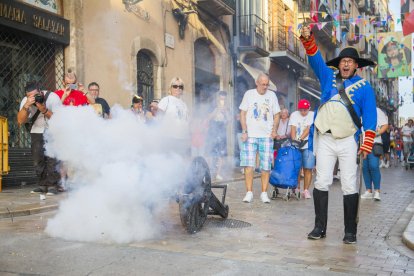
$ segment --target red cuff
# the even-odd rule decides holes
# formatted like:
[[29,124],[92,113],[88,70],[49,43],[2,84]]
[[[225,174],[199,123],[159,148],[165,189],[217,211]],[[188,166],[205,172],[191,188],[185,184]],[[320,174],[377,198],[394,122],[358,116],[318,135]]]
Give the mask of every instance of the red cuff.
[[367,153],[371,153],[374,142],[374,138],[375,138],[376,134],[375,132],[371,130],[366,130],[364,134],[364,139],[360,149],[367,152]]
[[314,36],[311,32],[311,36],[307,39],[306,39],[302,36],[300,36],[300,39],[305,49],[307,54],[310,55],[315,55],[318,50],[318,48],[315,42]]

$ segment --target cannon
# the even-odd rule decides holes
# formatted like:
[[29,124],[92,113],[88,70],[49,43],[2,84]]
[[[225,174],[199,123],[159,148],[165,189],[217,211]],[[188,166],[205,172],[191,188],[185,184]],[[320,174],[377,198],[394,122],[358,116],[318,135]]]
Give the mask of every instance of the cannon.
[[[225,204],[225,200],[227,189],[227,185],[212,185],[210,171],[207,163],[203,157],[195,157],[192,161],[181,192],[178,193],[177,200],[179,207],[180,218],[183,226],[189,234],[196,233],[201,229],[207,219],[207,215],[216,215],[220,216],[224,219],[228,217],[229,209],[228,205]],[[222,189],[222,196],[220,201],[214,193],[213,193],[213,189]]]

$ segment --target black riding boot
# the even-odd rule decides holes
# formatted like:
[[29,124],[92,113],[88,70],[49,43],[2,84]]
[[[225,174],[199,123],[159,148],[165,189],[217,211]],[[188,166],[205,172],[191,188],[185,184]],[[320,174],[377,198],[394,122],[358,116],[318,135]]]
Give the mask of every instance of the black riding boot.
[[308,234],[308,239],[313,239],[317,240],[318,239],[323,238],[326,236],[326,232],[328,213],[328,191],[321,191],[315,188],[314,187],[313,193],[315,213],[315,226],[311,233]]
[[358,207],[359,195],[360,194],[356,193],[355,194],[345,195],[343,196],[344,214],[345,235],[342,241],[346,244],[352,244],[356,243],[357,225],[356,219],[357,217]]

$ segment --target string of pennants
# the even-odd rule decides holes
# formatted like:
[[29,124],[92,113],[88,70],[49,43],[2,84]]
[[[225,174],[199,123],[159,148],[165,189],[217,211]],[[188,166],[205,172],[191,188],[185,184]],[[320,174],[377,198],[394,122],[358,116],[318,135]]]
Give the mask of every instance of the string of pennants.
[[[329,13],[325,12],[311,12],[314,14],[321,14],[321,17],[324,19],[330,16],[334,19],[333,20],[318,22],[309,23],[309,25],[315,25],[319,28],[317,29],[321,29],[327,24],[332,22],[335,27],[339,27],[341,24],[341,22],[348,22],[353,25],[361,24],[366,25],[369,23],[378,27],[384,26],[386,25],[388,20],[394,21],[392,17],[392,15],[388,15],[386,19],[387,20],[377,20],[377,16],[374,16],[364,17],[360,15],[355,18],[342,15],[336,12],[331,15]],[[302,26],[302,23],[300,23],[297,27],[298,31]],[[402,22],[400,18],[399,17],[397,20],[397,24]]]
[[[387,20],[379,20],[377,21],[375,16],[372,17],[368,19],[361,16],[356,17],[358,18],[340,19],[339,20],[335,19],[330,21],[328,21],[309,23],[309,25],[314,25],[318,26],[319,29],[321,29],[328,23],[333,23],[335,27],[339,27],[341,23],[342,22],[346,22],[348,21],[349,23],[354,25],[362,23],[362,24],[366,25],[369,23],[377,26],[378,27],[385,26],[387,22],[391,17],[392,16],[388,16]],[[297,29],[299,29],[302,27],[302,23],[299,23]],[[401,18],[397,18],[397,23],[401,22]]]
[[[361,24],[365,25],[370,24],[379,27],[386,26],[388,20],[394,21],[391,15],[388,15],[386,20],[377,20],[377,16],[371,16],[367,17],[359,16],[355,18],[349,17],[351,18],[345,18],[336,12],[331,15],[326,12],[314,12],[315,14],[318,13],[325,19],[329,14],[334,20],[330,20],[321,22],[306,23],[311,27],[316,26],[320,30],[324,28],[328,23],[332,23],[336,27],[340,27],[341,23],[348,22],[353,25]],[[354,40],[360,39],[364,37],[368,40],[372,40],[379,32],[369,32],[362,35],[360,31],[359,34],[354,36]],[[301,29],[304,23],[300,23],[297,27],[297,31]],[[287,28],[290,32],[292,30],[292,26],[287,26]],[[349,33],[347,32],[343,32],[342,35],[344,37]],[[397,23],[401,23],[401,18],[397,18]],[[378,43],[381,41],[382,37],[377,38]]]

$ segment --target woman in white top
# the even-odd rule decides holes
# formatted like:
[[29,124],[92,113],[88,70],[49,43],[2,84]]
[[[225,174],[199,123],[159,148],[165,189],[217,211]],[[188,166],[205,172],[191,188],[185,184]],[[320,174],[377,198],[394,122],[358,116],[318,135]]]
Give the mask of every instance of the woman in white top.
[[169,91],[169,95],[161,99],[158,105],[158,109],[163,115],[163,119],[165,123],[165,127],[168,128],[166,136],[173,142],[172,146],[175,151],[182,154],[186,156],[190,154],[189,126],[189,122],[188,109],[186,103],[181,99],[184,89],[184,84],[182,79],[178,77],[174,77],[170,83]]

